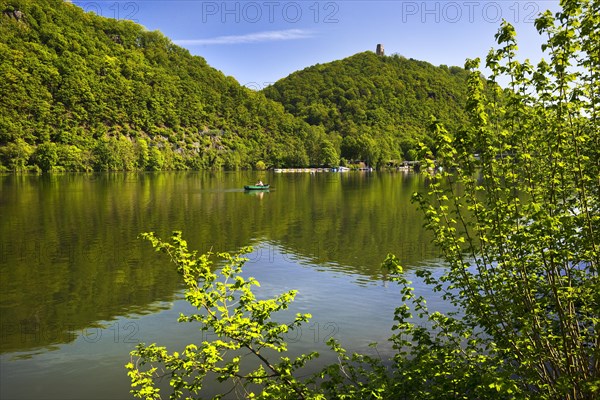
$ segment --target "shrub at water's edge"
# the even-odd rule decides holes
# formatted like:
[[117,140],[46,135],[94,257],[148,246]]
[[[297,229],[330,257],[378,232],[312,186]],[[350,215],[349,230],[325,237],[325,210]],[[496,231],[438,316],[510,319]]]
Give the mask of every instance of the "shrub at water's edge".
[[[500,390],[510,390],[524,397],[551,399],[591,399],[600,397],[600,193],[599,54],[597,50],[600,42],[600,1],[565,1],[564,9],[554,16],[548,11],[536,19],[536,28],[549,38],[544,47],[550,59],[535,66],[515,60],[516,42],[514,28],[505,22],[496,36],[500,48],[487,54],[486,65],[492,72],[487,82],[495,83],[502,75],[509,78],[509,89],[501,94],[485,95],[479,71],[479,60],[468,60],[465,67],[471,71],[467,111],[471,124],[450,133],[436,120],[432,125],[438,145],[437,162],[443,172],[431,175],[428,196],[415,196],[450,268],[442,281],[431,283],[451,285],[452,290],[443,292],[443,297],[464,311],[463,325],[481,332],[479,337],[465,337],[477,344],[478,352],[492,358]],[[476,158],[471,148],[480,149]]]

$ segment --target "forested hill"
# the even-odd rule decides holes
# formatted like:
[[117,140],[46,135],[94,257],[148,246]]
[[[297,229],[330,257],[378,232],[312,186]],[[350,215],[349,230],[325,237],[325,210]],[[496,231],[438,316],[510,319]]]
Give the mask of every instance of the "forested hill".
[[259,160],[270,166],[322,164],[325,156],[334,157],[333,146],[321,128],[312,126],[285,112],[282,106],[247,88],[208,65],[203,58],[191,55],[158,32],[151,32],[132,22],[99,17],[61,0],[0,0],[0,170],[110,170],[234,168],[254,167]]
[[434,114],[452,128],[462,122],[466,72],[460,68],[435,67],[425,62],[409,60],[399,56],[383,57],[367,52],[327,64],[314,66],[295,73],[260,92],[252,91],[208,65],[205,60],[174,44],[159,32],[147,30],[133,22],[99,17],[63,0],[0,0],[0,171],[55,170],[84,171],[95,170],[234,169],[238,168],[337,165],[340,156],[348,160],[363,160],[372,165],[381,165],[391,160],[412,159],[419,140],[428,141],[427,125]]
[[426,62],[408,59],[398,55],[388,56],[379,56],[372,52],[363,52],[345,59],[311,67],[294,73],[262,91],[266,96],[283,104],[286,110],[314,126],[323,126],[330,135],[337,136],[341,151],[341,156],[349,160],[366,160],[372,165],[384,163],[388,160],[413,159],[419,141],[430,142],[427,128],[432,116],[439,118],[451,129],[458,127],[465,119],[464,112],[467,72],[459,67],[434,66]]

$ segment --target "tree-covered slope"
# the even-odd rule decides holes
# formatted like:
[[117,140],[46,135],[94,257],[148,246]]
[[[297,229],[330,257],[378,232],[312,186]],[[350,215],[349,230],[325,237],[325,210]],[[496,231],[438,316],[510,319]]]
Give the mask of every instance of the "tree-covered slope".
[[0,170],[54,169],[77,170],[104,170],[234,168],[253,166],[259,159],[272,166],[317,164],[323,162],[322,148],[332,148],[322,129],[311,126],[285,112],[282,106],[247,88],[208,65],[203,58],[191,55],[158,32],[151,32],[132,22],[99,17],[61,0],[0,0]]
[[464,121],[464,105],[466,97],[466,72],[463,68],[442,66],[436,67],[426,62],[408,59],[398,55],[388,56],[379,56],[371,52],[363,52],[345,59],[311,67],[294,73],[262,91],[266,96],[283,104],[286,110],[314,126],[323,126],[329,134],[337,137],[342,156],[348,159],[359,159],[368,161],[371,165],[383,163],[388,160],[414,157],[418,142],[423,141],[430,144],[427,128],[433,116],[444,121],[451,129],[460,126]]

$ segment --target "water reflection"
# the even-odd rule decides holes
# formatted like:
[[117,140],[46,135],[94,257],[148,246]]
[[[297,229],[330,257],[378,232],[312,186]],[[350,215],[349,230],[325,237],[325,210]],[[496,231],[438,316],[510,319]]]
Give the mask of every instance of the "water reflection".
[[[421,177],[413,175],[352,173],[344,174],[273,174],[267,178],[275,189],[268,192],[244,193],[243,184],[257,180],[253,172],[211,174],[207,173],[71,174],[56,176],[0,176],[0,274],[0,321],[2,334],[0,353],[35,353],[59,349],[61,344],[75,343],[88,335],[91,329],[105,329],[124,315],[152,314],[164,309],[176,299],[180,283],[172,267],[136,236],[141,232],[154,231],[166,239],[173,228],[182,230],[192,249],[233,251],[245,245],[256,245],[253,263],[269,267],[278,254],[288,263],[303,265],[316,272],[342,274],[355,286],[367,286],[384,278],[379,266],[389,251],[395,253],[404,265],[414,265],[435,255],[428,236],[421,229],[422,220],[409,200],[412,192],[422,187]],[[285,279],[276,284],[286,286],[296,284],[300,278],[283,275]]]
[[[153,313],[133,312],[108,320],[101,321],[73,332],[69,343],[51,346],[54,351],[33,348],[28,351],[6,353],[0,356],[2,366],[0,398],[76,398],[80,399],[113,398],[128,398],[129,384],[123,365],[129,360],[128,353],[139,342],[151,343],[156,342],[174,351],[181,351],[185,345],[215,338],[208,333],[199,331],[197,323],[179,324],[175,323],[180,313],[189,314],[195,311],[182,298],[182,290],[174,291],[172,300],[152,303],[149,307]],[[350,351],[374,352],[368,345],[372,342],[379,342],[378,351],[384,356],[393,352],[387,340],[390,334],[394,307],[398,304],[399,288],[383,279],[376,280],[354,273],[352,269],[330,268],[331,264],[315,264],[298,253],[293,253],[271,241],[256,241],[244,270],[245,276],[253,276],[262,283],[255,291],[259,298],[272,297],[290,289],[299,290],[296,299],[289,308],[275,315],[279,322],[291,322],[296,314],[310,312],[313,316],[310,322],[287,336],[291,356],[318,350],[322,356],[304,372],[316,372],[323,364],[336,362],[336,356],[328,351],[325,343],[331,336],[341,341]],[[209,384],[204,395],[210,397],[216,393],[217,388]],[[421,289],[417,282],[417,293],[426,295]],[[169,393],[170,389],[165,382],[164,392]],[[407,277],[413,281],[414,276],[410,271]]]

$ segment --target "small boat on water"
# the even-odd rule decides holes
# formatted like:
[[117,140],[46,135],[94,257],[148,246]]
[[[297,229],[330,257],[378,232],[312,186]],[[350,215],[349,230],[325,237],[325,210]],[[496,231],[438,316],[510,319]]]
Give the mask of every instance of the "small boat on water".
[[244,186],[244,189],[248,191],[251,190],[267,190],[271,187],[270,186],[269,184],[265,184],[261,185],[248,185]]

